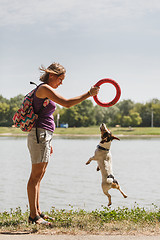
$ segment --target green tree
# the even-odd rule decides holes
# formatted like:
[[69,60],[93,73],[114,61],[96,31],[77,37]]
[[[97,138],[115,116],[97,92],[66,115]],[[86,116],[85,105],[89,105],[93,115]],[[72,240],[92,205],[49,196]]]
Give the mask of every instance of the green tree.
[[122,116],[128,116],[131,109],[133,109],[134,105],[133,100],[132,102],[129,98],[129,100],[125,100],[121,101],[116,105],[119,109]]
[[5,98],[4,99],[2,95],[0,95],[0,125],[3,126],[12,126],[13,124],[13,123],[12,119],[14,114],[18,109],[22,103],[24,98],[24,96],[20,94],[21,95],[15,96],[17,97],[12,98],[9,100]]
[[108,107],[105,115],[105,122],[108,126],[112,126],[112,127],[121,123],[121,119],[122,117],[120,111],[118,107],[114,105],[115,106],[113,106],[109,108]]
[[75,106],[68,109],[64,108],[61,109],[60,114],[60,123],[68,123],[70,127],[75,127],[76,125],[77,120],[78,122],[78,117],[77,108],[76,110]]
[[79,127],[83,126],[85,127],[90,126],[96,124],[94,108],[93,104],[91,100],[85,100],[79,104],[72,107],[68,109],[63,108],[60,112],[61,116],[60,119],[60,123],[68,123],[70,127]]
[[11,98],[9,101],[10,107],[8,119],[7,123],[8,121],[8,126],[12,126],[13,125],[13,121],[12,120],[13,116],[15,113],[20,107],[24,99],[24,96],[20,94],[16,96],[17,97]]
[[130,116],[123,116],[122,121],[122,125],[123,127],[127,127],[131,126],[132,120]]
[[160,103],[156,103],[158,104],[154,104],[152,105],[153,115],[153,126],[156,127],[160,127]]
[[105,124],[106,119],[105,118],[107,109],[102,107],[98,105],[97,104],[94,108],[95,122],[96,125],[99,125],[104,122]]
[[139,126],[141,124],[142,120],[142,118],[141,118],[139,113],[138,112],[134,112],[132,109],[130,112],[131,121],[132,119],[131,125],[134,127]]
[[10,107],[8,103],[4,102],[0,102],[0,125],[3,126],[7,125],[9,113]]
[[13,106],[11,105],[17,106],[18,109],[21,105],[24,99],[24,95],[20,94],[18,95],[17,96],[10,99],[9,101],[11,106]]
[[0,96],[0,103],[9,103],[9,100],[5,98],[1,95]]
[[[99,125],[103,122],[110,126],[121,125],[126,127],[131,126],[135,126],[150,127],[151,123],[152,111],[153,113],[153,123],[155,127],[160,127],[160,100],[156,99],[152,99],[151,101],[144,103],[146,104],[140,103],[134,103],[129,98],[128,100],[124,100],[109,108],[103,108],[98,105],[94,106],[91,100],[86,100],[79,104],[68,109],[59,107],[58,104],[56,110],[54,114],[55,123],[57,119],[57,114],[60,114],[60,123],[68,123],[70,127],[77,127],[84,126]],[[23,102],[24,96],[20,94],[19,95],[9,100],[0,95],[0,126],[12,126],[13,122],[12,123],[12,118],[14,114],[18,109]]]
[[141,119],[142,117],[142,122],[141,126],[146,127],[150,127],[151,125],[151,104],[149,103],[145,103],[147,104],[141,105],[140,114]]

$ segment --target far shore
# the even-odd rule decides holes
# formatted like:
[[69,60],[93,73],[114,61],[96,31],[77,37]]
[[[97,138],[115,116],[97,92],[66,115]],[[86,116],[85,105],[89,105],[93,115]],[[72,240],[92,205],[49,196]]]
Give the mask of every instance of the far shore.
[[[128,127],[111,127],[110,129],[112,133],[116,136],[120,138],[160,138],[160,128],[158,127],[134,127],[136,128]],[[65,137],[100,137],[100,133],[99,126],[94,126],[90,127],[78,127],[60,128],[56,128],[54,134],[55,137],[60,137],[58,136]],[[24,132],[17,128],[13,127],[0,127],[0,136],[5,137],[5,136],[10,137],[26,137],[28,133]]]
[[[67,138],[68,137],[83,138],[81,137],[86,138],[92,138],[90,137],[96,138],[101,136],[97,134],[89,134],[91,135],[87,134],[53,134],[53,136],[58,137]],[[126,135],[120,134],[122,135],[116,135],[117,137],[122,138],[160,138],[160,135]],[[27,137],[28,133],[0,133],[0,137]]]

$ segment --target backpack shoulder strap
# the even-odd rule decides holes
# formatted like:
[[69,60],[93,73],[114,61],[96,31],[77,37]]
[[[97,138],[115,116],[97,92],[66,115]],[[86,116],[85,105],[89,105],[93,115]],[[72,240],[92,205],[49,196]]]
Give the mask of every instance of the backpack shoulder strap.
[[30,80],[30,84],[33,84],[37,86],[37,87],[39,86],[35,83],[31,81]]

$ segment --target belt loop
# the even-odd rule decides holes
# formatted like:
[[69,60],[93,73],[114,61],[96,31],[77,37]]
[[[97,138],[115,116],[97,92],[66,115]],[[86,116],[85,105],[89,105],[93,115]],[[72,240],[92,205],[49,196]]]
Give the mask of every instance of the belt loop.
[[36,134],[37,142],[39,145],[39,140],[38,133],[38,129],[36,127]]

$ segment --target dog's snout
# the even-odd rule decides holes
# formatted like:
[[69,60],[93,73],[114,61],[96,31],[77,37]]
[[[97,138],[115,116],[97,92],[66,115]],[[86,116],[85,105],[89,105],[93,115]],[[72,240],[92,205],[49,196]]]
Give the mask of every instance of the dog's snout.
[[103,122],[100,126],[100,130],[103,131],[105,131],[106,130],[106,126]]
[[109,131],[109,128],[108,130],[105,124],[106,123],[102,123],[100,126],[101,133],[102,132],[107,132],[108,134],[112,133]]

